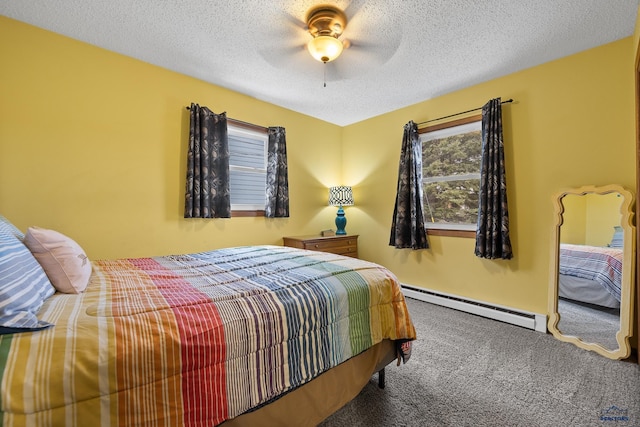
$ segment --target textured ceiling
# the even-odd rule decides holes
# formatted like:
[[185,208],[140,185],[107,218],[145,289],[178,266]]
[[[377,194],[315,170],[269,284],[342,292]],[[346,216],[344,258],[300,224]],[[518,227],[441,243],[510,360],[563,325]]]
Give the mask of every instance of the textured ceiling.
[[[366,0],[330,2],[344,9],[349,21],[343,36],[353,44],[336,61],[324,65],[312,59],[303,46],[310,38],[303,22],[308,9],[324,1],[266,0],[195,0],[185,1],[131,0],[0,0],[0,14],[227,88],[293,110],[339,125],[346,125],[507,74],[632,35],[638,8],[638,0]],[[323,86],[325,71],[327,86]]]

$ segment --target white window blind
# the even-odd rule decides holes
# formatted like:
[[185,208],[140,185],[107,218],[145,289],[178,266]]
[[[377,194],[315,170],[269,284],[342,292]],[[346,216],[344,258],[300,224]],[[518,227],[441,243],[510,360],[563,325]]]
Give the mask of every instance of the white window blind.
[[267,134],[230,125],[228,125],[228,134],[230,158],[229,163],[230,175],[231,210],[263,210],[266,202],[266,182]]

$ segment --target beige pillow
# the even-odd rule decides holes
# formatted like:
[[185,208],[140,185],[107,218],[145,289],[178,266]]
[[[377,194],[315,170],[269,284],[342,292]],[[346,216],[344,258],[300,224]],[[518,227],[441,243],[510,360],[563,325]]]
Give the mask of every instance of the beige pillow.
[[29,227],[24,239],[24,243],[42,267],[58,292],[76,294],[84,291],[88,283],[92,270],[91,263],[81,247],[72,239],[56,231],[35,227]]

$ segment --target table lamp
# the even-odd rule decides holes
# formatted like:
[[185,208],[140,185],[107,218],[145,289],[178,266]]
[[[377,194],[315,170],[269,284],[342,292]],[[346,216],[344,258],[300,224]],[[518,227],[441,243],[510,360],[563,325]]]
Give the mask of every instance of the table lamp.
[[343,208],[343,206],[350,206],[354,205],[354,201],[352,187],[348,186],[335,186],[329,188],[329,205],[334,206],[339,206],[335,222],[336,226],[336,235],[346,235],[345,227],[347,222]]

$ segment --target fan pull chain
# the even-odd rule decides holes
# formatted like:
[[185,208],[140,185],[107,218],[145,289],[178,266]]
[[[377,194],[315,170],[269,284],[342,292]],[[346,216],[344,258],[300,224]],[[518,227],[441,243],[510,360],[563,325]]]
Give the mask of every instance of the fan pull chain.
[[324,62],[323,71],[323,87],[326,87],[326,62]]

